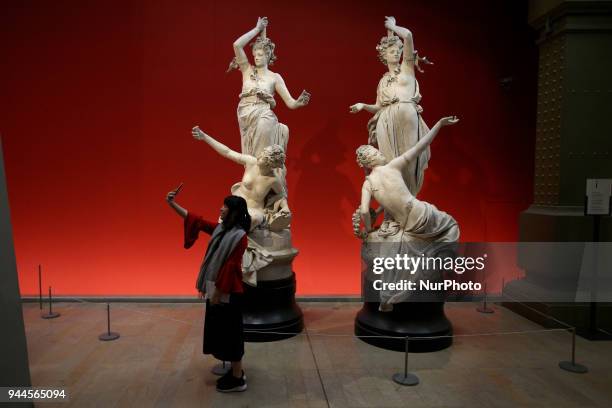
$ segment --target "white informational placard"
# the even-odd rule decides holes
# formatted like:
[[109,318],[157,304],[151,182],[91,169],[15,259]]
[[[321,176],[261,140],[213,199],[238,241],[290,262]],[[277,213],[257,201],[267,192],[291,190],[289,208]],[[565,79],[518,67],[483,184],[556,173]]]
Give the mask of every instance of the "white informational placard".
[[586,215],[610,215],[610,198],[612,194],[612,179],[587,179],[586,190]]

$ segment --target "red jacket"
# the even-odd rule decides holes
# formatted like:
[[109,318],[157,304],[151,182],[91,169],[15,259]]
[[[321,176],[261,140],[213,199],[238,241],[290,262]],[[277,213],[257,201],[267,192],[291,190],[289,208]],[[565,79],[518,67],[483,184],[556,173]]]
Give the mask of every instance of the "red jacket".
[[[215,286],[223,293],[243,293],[242,278],[242,258],[248,244],[247,235],[245,234],[226,260],[218,272]],[[218,224],[212,223],[195,214],[189,212],[184,220],[184,247],[187,249],[191,247],[198,238],[199,232],[202,231],[211,235]]]

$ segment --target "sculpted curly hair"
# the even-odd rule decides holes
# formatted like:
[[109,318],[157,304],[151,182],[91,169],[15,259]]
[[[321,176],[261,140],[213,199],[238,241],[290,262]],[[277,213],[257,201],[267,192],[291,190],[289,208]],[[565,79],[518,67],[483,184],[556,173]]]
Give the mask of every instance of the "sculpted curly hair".
[[390,47],[395,45],[399,46],[401,52],[403,48],[403,41],[399,37],[394,35],[382,37],[379,43],[376,47],[376,49],[378,52],[378,57],[381,62],[385,65],[387,64],[385,57],[386,50]]
[[284,164],[285,160],[285,155],[284,151],[281,146],[277,145],[271,145],[264,148],[261,152],[258,157],[264,164],[273,169],[276,168],[282,168]]
[[357,158],[357,162],[360,167],[364,167],[369,168],[373,167],[376,158],[382,155],[380,151],[374,147],[370,145],[362,145],[356,150]]
[[277,58],[274,52],[275,48],[275,44],[268,38],[259,37],[251,44],[253,52],[258,49],[262,49],[268,57],[268,65],[272,65]]
[[[268,65],[272,65],[277,58],[274,53],[275,45],[269,38],[258,37],[251,45],[253,51],[260,49],[268,56]],[[228,67],[226,73],[239,68],[239,65],[235,56],[230,62]]]

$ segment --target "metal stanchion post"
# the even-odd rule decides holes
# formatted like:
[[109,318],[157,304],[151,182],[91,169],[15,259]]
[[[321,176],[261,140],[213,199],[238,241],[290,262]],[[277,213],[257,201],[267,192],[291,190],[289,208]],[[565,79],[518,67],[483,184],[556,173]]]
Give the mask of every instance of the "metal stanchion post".
[[59,317],[60,315],[59,313],[55,312],[52,311],[52,297],[51,286],[49,286],[49,309],[48,313],[41,316],[44,319],[50,319]]
[[39,306],[42,313],[43,306],[42,295],[42,269],[40,263],[38,266],[38,271],[39,291]]
[[405,352],[404,373],[398,373],[394,374],[392,378],[394,382],[406,386],[413,386],[419,384],[419,378],[414,374],[408,372],[408,366],[409,344],[409,338],[410,337],[406,336],[405,341]]
[[564,370],[575,373],[587,373],[588,369],[585,365],[577,364],[575,361],[576,336],[576,331],[574,326],[570,330],[572,334],[572,342],[571,357],[571,361],[562,361],[559,363],[559,367]]
[[107,332],[99,335],[99,340],[104,341],[110,341],[118,339],[120,336],[118,333],[110,331],[110,306],[107,302]]
[[490,313],[494,313],[494,309],[488,308],[487,303],[487,284],[485,280],[484,285],[484,297],[482,306],[479,306],[476,310],[481,313],[485,313],[489,314]]
[[215,375],[221,376],[226,374],[231,368],[231,366],[226,364],[225,360],[224,362],[215,365],[211,370],[211,372]]

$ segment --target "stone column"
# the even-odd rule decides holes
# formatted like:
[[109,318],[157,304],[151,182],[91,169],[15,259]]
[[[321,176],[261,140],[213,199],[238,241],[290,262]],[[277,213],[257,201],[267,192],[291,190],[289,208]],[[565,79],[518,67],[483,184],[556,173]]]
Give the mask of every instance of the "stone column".
[[[612,178],[612,1],[589,1],[533,0],[530,4],[530,23],[538,32],[539,59],[537,124],[536,131],[534,197],[533,205],[520,216],[521,241],[592,241],[592,220],[584,215],[585,184],[587,178]],[[603,239],[612,240],[612,221],[607,216],[601,230]]]
[[[612,178],[612,1],[560,0],[531,0],[529,4],[529,22],[536,31],[539,50],[538,93],[535,153],[534,196],[533,204],[520,215],[520,240],[530,242],[584,242],[593,240],[594,220],[584,214],[586,178]],[[588,316],[588,304],[543,303],[536,305],[539,309],[571,324],[584,327]],[[554,268],[545,268],[540,264],[537,268],[524,265],[527,275],[540,282],[553,282],[557,277]],[[601,217],[600,240],[612,241],[612,217]],[[611,314],[609,307],[599,314],[600,321],[610,323]],[[514,309],[542,323],[547,323],[534,315],[513,305]]]
[[[4,169],[4,164],[2,148],[2,142],[0,138],[0,325],[2,333],[0,337],[0,387],[26,387],[31,386],[26,339],[24,326],[14,250]],[[2,406],[13,407],[34,407],[34,403],[3,403]]]

